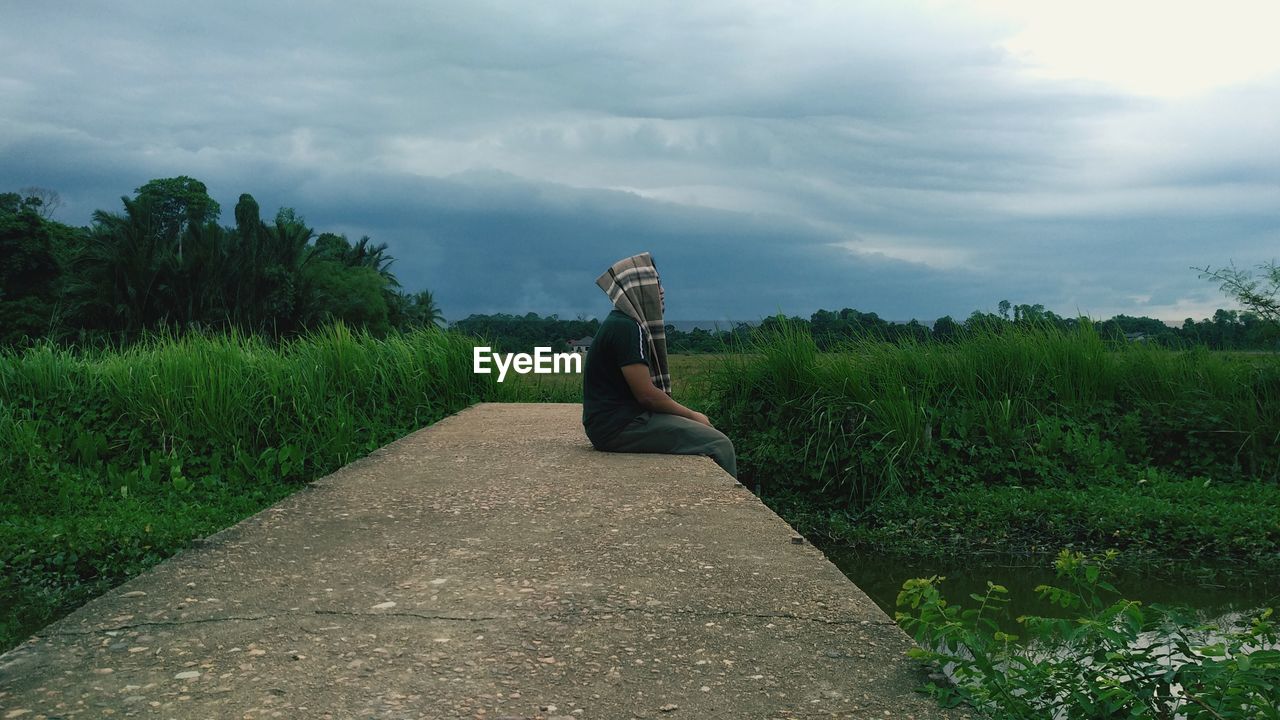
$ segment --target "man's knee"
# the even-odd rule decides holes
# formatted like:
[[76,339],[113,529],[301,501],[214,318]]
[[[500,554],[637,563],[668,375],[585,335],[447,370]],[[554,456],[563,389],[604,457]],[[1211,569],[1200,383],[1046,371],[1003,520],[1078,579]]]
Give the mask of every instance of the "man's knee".
[[729,453],[734,453],[735,449],[734,445],[730,438],[722,433],[721,436],[720,444],[724,446]]
[[720,436],[712,440],[711,445],[717,453],[724,455],[733,456],[735,452],[732,442],[727,436],[720,434]]
[[718,465],[732,476],[737,478],[736,463],[736,452],[730,439],[721,433],[719,438],[710,444],[710,450],[709,454]]

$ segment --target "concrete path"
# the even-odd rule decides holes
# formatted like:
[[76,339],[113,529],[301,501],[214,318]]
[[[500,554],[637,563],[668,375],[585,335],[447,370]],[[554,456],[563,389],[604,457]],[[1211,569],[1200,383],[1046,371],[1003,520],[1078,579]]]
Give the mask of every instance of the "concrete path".
[[0,658],[0,718],[145,717],[178,718],[856,718],[949,717],[911,690],[919,679],[903,656],[910,641],[860,590],[754,497],[706,458],[598,453],[591,450],[579,426],[580,406],[483,404],[395,442],[89,603]]

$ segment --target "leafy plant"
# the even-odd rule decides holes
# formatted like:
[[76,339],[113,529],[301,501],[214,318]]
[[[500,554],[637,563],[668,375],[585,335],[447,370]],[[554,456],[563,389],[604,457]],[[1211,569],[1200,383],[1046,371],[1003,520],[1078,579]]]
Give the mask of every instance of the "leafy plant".
[[949,707],[965,702],[983,717],[1017,719],[1063,718],[1252,719],[1280,718],[1280,637],[1269,608],[1250,618],[1207,626],[1185,611],[1124,599],[1106,579],[1116,552],[1091,556],[1063,550],[1054,563],[1059,585],[1040,585],[1035,592],[1061,615],[1019,617],[1016,622],[1025,629],[1026,640],[1001,630],[999,620],[1009,604],[1008,590],[990,582],[984,595],[970,595],[976,606],[967,609],[947,602],[941,591],[941,576],[906,581],[898,597],[897,619],[919,644],[910,656],[945,674],[946,682],[931,682],[922,689]]

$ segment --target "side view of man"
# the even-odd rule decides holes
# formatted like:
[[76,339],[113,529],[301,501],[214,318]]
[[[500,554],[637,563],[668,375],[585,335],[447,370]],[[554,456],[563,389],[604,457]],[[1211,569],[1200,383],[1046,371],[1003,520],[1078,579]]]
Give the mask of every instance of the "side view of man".
[[583,426],[595,449],[614,452],[688,454],[707,455],[733,477],[737,477],[735,449],[728,437],[713,427],[706,415],[681,405],[671,397],[671,382],[668,370],[664,323],[664,290],[649,252],[620,260],[596,280],[615,306],[602,323],[587,354],[583,382]]

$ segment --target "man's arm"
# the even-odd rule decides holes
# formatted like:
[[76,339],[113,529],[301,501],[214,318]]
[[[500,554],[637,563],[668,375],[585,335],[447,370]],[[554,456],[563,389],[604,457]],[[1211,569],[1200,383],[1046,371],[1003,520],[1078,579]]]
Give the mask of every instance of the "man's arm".
[[687,418],[711,427],[711,423],[705,414],[690,409],[675,401],[651,382],[648,365],[641,363],[634,363],[622,366],[621,370],[638,404],[645,410],[650,412],[671,414]]

